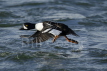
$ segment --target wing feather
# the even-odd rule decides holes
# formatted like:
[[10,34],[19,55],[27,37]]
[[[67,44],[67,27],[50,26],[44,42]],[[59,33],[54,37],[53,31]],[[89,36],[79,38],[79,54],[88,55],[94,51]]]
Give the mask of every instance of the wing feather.
[[55,36],[50,33],[43,33],[40,31],[38,31],[31,36],[31,37],[35,38],[33,40],[34,43],[38,43],[43,42],[49,39],[50,38],[54,37]]

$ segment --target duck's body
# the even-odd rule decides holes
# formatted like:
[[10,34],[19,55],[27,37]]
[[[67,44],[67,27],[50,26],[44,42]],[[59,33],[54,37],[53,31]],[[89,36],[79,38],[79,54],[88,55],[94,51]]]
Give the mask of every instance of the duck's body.
[[43,21],[45,22],[34,24],[28,23],[24,23],[23,28],[21,28],[21,30],[25,29],[24,30],[36,29],[38,31],[31,36],[32,37],[34,38],[33,42],[38,43],[48,40],[50,38],[54,37],[53,42],[54,42],[58,37],[63,36],[65,37],[67,41],[78,44],[78,42],[74,40],[72,40],[66,37],[68,36],[65,35],[71,34],[75,36],[78,36],[75,32],[66,25],[61,23],[57,23],[48,21]]

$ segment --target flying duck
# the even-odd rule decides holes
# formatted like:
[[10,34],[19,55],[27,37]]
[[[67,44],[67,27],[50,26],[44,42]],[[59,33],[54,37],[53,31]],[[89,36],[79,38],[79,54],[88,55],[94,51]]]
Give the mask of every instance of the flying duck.
[[64,36],[68,42],[70,42],[78,44],[78,41],[71,39],[70,39],[65,35],[71,34],[75,36],[78,36],[75,32],[66,25],[62,23],[57,23],[49,21],[43,21],[45,22],[35,24],[31,23],[24,23],[22,28],[19,29],[21,30],[25,30],[36,29],[37,30],[33,35],[29,36],[34,38],[33,39],[32,42],[37,43],[43,42],[49,39],[49,38],[53,38],[53,42],[55,42],[57,38],[61,37],[59,36]]

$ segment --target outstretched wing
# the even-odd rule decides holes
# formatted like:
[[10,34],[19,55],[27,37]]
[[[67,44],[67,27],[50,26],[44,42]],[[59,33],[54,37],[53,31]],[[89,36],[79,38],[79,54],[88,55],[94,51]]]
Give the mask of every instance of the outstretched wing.
[[55,36],[50,33],[46,33],[48,32],[44,33],[40,32],[42,31],[38,31],[31,36],[31,37],[35,38],[33,40],[34,43],[38,43],[43,42],[49,39],[50,38],[54,37]]

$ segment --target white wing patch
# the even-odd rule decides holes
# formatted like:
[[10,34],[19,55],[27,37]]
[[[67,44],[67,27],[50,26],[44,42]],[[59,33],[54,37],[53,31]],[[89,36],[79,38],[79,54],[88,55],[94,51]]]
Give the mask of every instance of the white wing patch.
[[47,23],[46,24],[51,26],[51,24]]
[[53,29],[50,31],[48,32],[56,36],[57,34],[58,36],[61,32],[61,31],[54,29]]
[[50,30],[52,29],[50,28],[48,29],[47,29],[41,33],[45,33],[49,31]]

